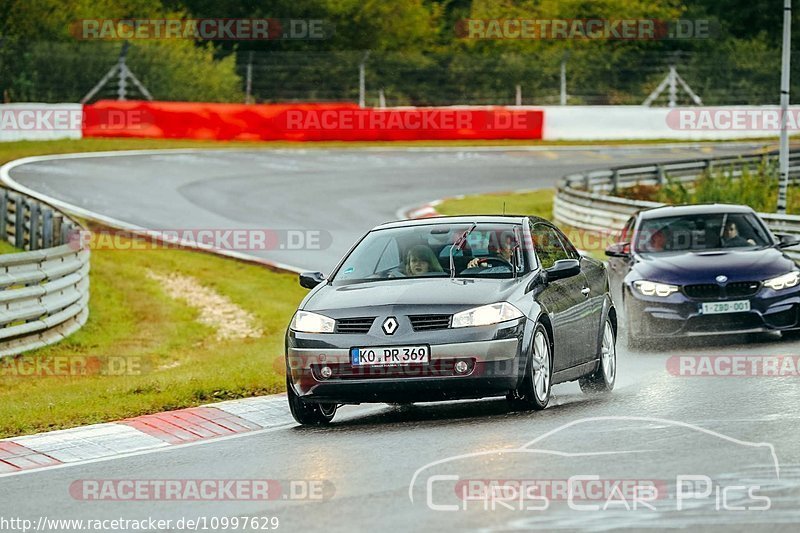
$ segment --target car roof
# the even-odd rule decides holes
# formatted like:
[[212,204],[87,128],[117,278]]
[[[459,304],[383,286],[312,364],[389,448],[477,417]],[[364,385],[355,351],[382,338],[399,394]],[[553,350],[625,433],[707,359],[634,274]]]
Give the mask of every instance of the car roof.
[[659,207],[643,210],[638,213],[638,217],[642,219],[650,219],[674,216],[706,214],[743,213],[754,213],[753,209],[745,205],[712,203],[712,204],[679,205]]
[[519,225],[524,223],[526,219],[530,219],[534,222],[540,221],[549,222],[544,219],[534,216],[506,215],[460,215],[458,216],[441,216],[412,219],[388,222],[376,226],[373,230],[403,227],[437,224],[469,224],[473,222],[479,223],[502,224],[514,224]]

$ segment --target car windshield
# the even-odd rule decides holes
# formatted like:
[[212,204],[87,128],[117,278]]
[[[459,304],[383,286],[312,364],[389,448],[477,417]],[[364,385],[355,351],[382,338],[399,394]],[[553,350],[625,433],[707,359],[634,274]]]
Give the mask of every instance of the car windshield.
[[[510,278],[514,276],[515,266],[518,273],[524,271],[526,267],[524,256],[517,245],[519,240],[513,224],[448,224],[438,223],[377,230],[370,232],[352,251],[332,278],[337,281],[366,281],[414,278],[446,278],[450,276],[451,248],[456,277]],[[463,241],[463,235],[467,232],[467,238]]]
[[647,219],[643,220],[637,233],[635,244],[636,251],[643,253],[658,253],[682,251],[700,251],[736,248],[748,248],[771,246],[772,241],[765,229],[756,216],[750,213],[718,213],[716,214],[701,214]]

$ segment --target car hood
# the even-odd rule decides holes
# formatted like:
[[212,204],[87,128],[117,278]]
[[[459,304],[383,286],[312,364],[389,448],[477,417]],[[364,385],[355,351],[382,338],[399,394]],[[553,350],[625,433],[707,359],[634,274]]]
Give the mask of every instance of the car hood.
[[795,268],[795,263],[775,247],[756,250],[719,250],[700,252],[649,254],[639,255],[631,270],[630,280],[643,279],[673,284],[716,283],[715,278],[720,275],[726,276],[730,282],[743,281],[760,281],[786,273]]
[[304,310],[315,311],[391,305],[455,306],[477,306],[507,300],[516,289],[520,288],[521,282],[517,280],[479,279],[457,280],[439,279],[402,279],[341,285],[326,285],[310,296],[303,307]]

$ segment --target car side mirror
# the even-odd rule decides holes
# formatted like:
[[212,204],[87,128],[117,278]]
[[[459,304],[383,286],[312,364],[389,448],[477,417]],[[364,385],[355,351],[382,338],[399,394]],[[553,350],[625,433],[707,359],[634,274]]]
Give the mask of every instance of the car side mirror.
[[631,253],[631,246],[629,242],[624,242],[622,243],[618,243],[612,244],[607,247],[605,251],[605,255],[609,257],[620,257],[625,258],[630,257]]
[[310,289],[314,288],[325,281],[325,275],[321,272],[307,272],[299,274],[299,282],[302,287]]
[[778,247],[781,248],[786,248],[794,246],[800,244],[800,239],[794,235],[786,234],[776,234],[779,240]]
[[555,281],[561,279],[572,277],[580,273],[581,271],[580,261],[576,259],[563,259],[555,262],[553,266],[545,270],[548,282]]

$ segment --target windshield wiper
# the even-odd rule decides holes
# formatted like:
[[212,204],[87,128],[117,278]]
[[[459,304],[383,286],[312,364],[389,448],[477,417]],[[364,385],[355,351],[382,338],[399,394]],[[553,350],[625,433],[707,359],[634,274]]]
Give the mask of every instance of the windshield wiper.
[[454,242],[449,251],[449,255],[450,275],[451,279],[455,278],[454,250],[458,249],[459,251],[466,241],[470,233],[476,228],[477,224],[473,222],[470,228],[466,231]]

